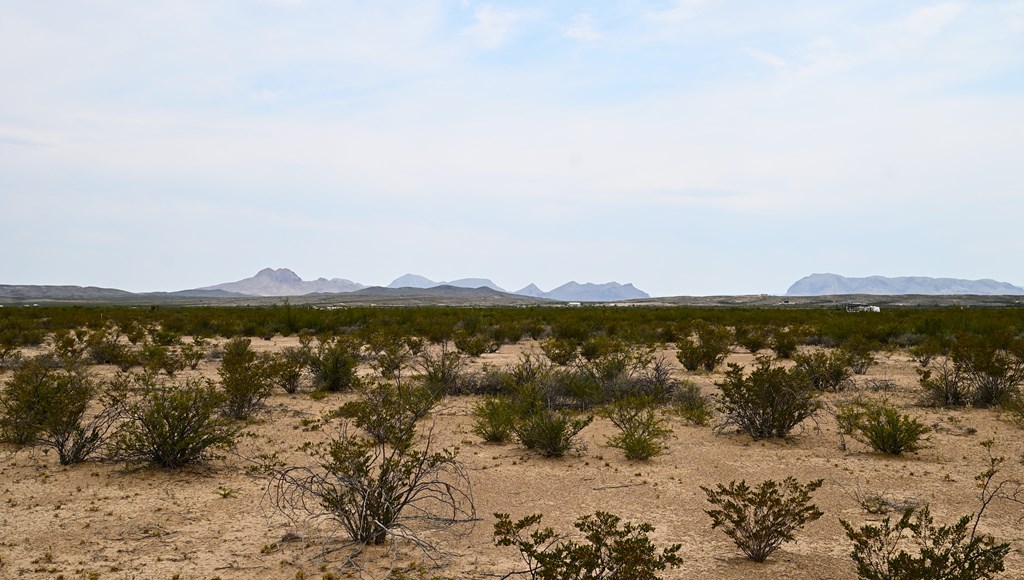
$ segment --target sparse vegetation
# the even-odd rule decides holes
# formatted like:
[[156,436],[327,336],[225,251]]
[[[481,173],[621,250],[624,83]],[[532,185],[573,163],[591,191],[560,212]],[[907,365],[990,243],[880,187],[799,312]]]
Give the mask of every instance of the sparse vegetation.
[[683,338],[676,343],[677,351],[677,358],[687,371],[693,371],[702,370],[706,372],[712,372],[723,362],[729,353],[733,339],[732,333],[727,327],[720,325],[703,321],[696,321],[693,330],[694,336]]
[[515,521],[506,513],[495,513],[494,541],[497,546],[518,548],[526,569],[513,571],[504,577],[523,576],[538,580],[588,579],[599,580],[654,580],[661,577],[656,573],[682,565],[682,559],[678,554],[682,545],[675,544],[659,551],[649,537],[655,528],[645,522],[638,525],[627,522],[620,527],[621,519],[610,513],[599,511],[578,519],[575,524],[576,529],[583,534],[586,541],[560,540],[552,528],[538,528],[542,515],[534,514]]
[[723,381],[716,384],[723,390],[718,405],[723,421],[719,429],[733,426],[755,439],[786,437],[797,425],[816,414],[820,407],[814,387],[805,374],[797,370],[775,366],[767,357],[759,357],[749,376],[744,376],[743,367],[731,363]]
[[889,404],[862,400],[839,406],[837,410],[837,420],[843,432],[870,446],[876,451],[891,455],[898,455],[919,450],[924,443],[924,437],[930,430],[926,425],[914,418],[900,412]]
[[645,397],[637,397],[614,402],[604,409],[603,413],[620,432],[608,439],[608,445],[622,450],[628,460],[647,460],[662,453],[664,441],[671,432],[663,418],[659,417],[653,400]]
[[766,480],[753,489],[744,482],[731,482],[727,485],[718,484],[715,489],[701,486],[709,501],[716,508],[704,511],[712,518],[712,528],[721,528],[749,558],[761,563],[784,543],[795,541],[793,533],[809,522],[819,519],[823,514],[811,501],[811,494],[824,483],[820,479],[800,485],[795,478],[789,477],[780,484],[773,480]]
[[232,447],[239,430],[218,413],[224,401],[224,396],[211,382],[197,379],[187,379],[180,383],[162,384],[152,375],[120,375],[111,386],[111,404],[125,420],[112,436],[112,457],[133,464],[150,464],[167,469],[174,469],[211,459],[213,450]]

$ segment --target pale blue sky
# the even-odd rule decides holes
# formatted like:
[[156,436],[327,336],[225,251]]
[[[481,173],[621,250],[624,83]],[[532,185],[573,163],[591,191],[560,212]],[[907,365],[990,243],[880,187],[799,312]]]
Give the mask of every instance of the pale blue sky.
[[783,292],[792,281],[814,272],[992,278],[1024,285],[1024,0],[789,2],[691,0],[635,2],[224,0],[146,1],[0,0],[0,243],[8,250],[0,264],[0,283],[101,285],[143,291],[201,286],[248,277],[264,266],[289,267],[305,278],[340,277],[380,285],[408,271],[436,279],[487,277],[513,291],[533,281],[546,290],[569,280],[631,282],[654,295]]

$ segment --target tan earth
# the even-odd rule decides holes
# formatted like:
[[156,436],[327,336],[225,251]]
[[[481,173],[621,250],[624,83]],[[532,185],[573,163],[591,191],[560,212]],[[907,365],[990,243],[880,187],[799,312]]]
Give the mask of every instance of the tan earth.
[[[882,519],[863,510],[854,497],[858,493],[884,493],[888,498],[927,501],[937,522],[950,523],[979,506],[974,476],[989,466],[981,442],[993,438],[995,454],[1006,458],[996,479],[1024,479],[1021,462],[1024,446],[1021,429],[988,410],[943,410],[913,406],[919,394],[915,364],[905,353],[882,355],[880,364],[854,379],[863,386],[869,378],[892,380],[899,389],[885,393],[865,391],[871,397],[885,396],[933,428],[928,449],[901,457],[885,457],[850,439],[844,451],[834,422],[826,413],[787,440],[758,442],[738,433],[715,434],[711,426],[692,426],[670,416],[673,432],[665,454],[646,462],[629,461],[605,442],[615,429],[601,417],[581,433],[587,449],[579,455],[547,460],[514,444],[487,445],[471,432],[473,398],[452,398],[427,419],[441,446],[455,447],[470,476],[478,521],[427,537],[442,549],[428,557],[409,542],[365,549],[350,562],[351,550],[337,526],[289,521],[271,503],[266,480],[246,473],[253,457],[275,451],[289,464],[311,463],[298,446],[330,436],[336,426],[310,431],[308,423],[353,396],[335,394],[317,402],[305,392],[290,395],[277,391],[269,400],[269,411],[247,430],[236,451],[203,467],[177,471],[129,470],[119,463],[91,462],[66,468],[59,466],[54,453],[0,447],[0,578],[85,578],[180,579],[385,577],[389,569],[406,569],[419,563],[427,574],[459,578],[499,578],[521,565],[517,551],[492,545],[493,512],[508,512],[515,518],[542,512],[544,524],[568,533],[577,517],[604,509],[632,522],[649,522],[657,528],[652,536],[657,544],[682,543],[683,566],[665,573],[664,578],[754,578],[837,579],[856,578],[848,541],[838,519],[859,524]],[[702,486],[742,479],[752,482],[789,477],[803,481],[825,479],[813,500],[826,515],[797,532],[797,538],[760,564],[749,561],[721,531],[711,529]],[[1020,524],[1024,506],[997,499],[986,512],[980,529],[1011,545],[1005,578],[1024,578],[1024,539]],[[535,346],[524,342],[473,361],[471,366],[508,364]],[[712,394],[721,375],[688,374],[678,367],[672,352],[665,351],[680,378],[690,379]],[[253,340],[254,347],[274,350],[297,342],[280,336],[272,341]],[[745,352],[733,352],[728,361],[748,364],[753,357]],[[198,372],[216,379],[216,363],[204,362]],[[112,375],[113,367],[93,367],[96,376]],[[845,395],[826,395],[832,405]]]

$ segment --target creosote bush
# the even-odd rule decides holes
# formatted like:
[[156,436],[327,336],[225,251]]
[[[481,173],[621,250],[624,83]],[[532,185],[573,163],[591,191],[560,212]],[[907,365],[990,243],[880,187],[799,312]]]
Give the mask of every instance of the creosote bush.
[[677,358],[687,371],[692,371],[702,370],[706,372],[713,372],[725,359],[729,353],[733,339],[731,331],[725,326],[701,321],[697,321],[694,326],[693,332],[695,336],[683,338],[676,343],[677,351]]
[[[421,535],[425,527],[435,529],[473,520],[475,515],[468,476],[451,449],[435,450],[431,431],[422,437],[418,437],[409,409],[417,405],[404,396],[409,391],[380,391],[372,403],[374,410],[392,424],[381,433],[365,437],[349,431],[346,423],[337,437],[320,446],[307,445],[307,450],[317,463],[314,467],[286,467],[274,471],[271,485],[275,505],[290,517],[300,516],[312,520],[331,520],[341,525],[353,542],[363,544],[382,545],[389,536],[412,539],[422,548],[429,549],[429,541]],[[371,409],[370,399],[364,397],[362,409]]]
[[603,409],[601,413],[610,420],[619,432],[608,439],[608,445],[622,450],[628,460],[647,460],[662,453],[664,441],[671,433],[664,419],[658,416],[657,409],[652,398],[638,397],[614,402]]
[[113,435],[111,454],[114,458],[133,464],[151,464],[161,468],[174,469],[211,459],[213,450],[232,447],[239,431],[231,422],[218,413],[224,402],[224,396],[211,382],[191,378],[179,383],[159,384],[153,375],[119,375],[110,385],[111,404],[124,419]]
[[510,439],[513,433],[513,427],[517,418],[516,406],[513,400],[507,397],[485,397],[474,405],[472,413],[474,418],[473,432],[489,443],[505,443]]
[[814,416],[820,408],[815,389],[806,375],[798,370],[774,366],[768,357],[758,357],[754,368],[748,376],[744,376],[743,367],[731,363],[725,374],[725,380],[716,384],[723,390],[718,405],[723,421],[718,430],[734,426],[756,440],[788,436],[789,432],[803,421]]
[[[997,544],[991,536],[977,535],[970,529],[972,516],[964,516],[952,525],[936,526],[927,505],[917,510],[907,509],[895,524],[888,515],[877,525],[865,525],[857,529],[846,521],[840,520],[848,537],[854,545],[851,557],[856,565],[858,577],[865,580],[889,580],[895,578],[911,578],[925,580],[976,580],[992,578],[1004,569],[1003,561],[1011,546],[1005,543]],[[900,549],[908,542],[917,548],[911,552]]]
[[542,408],[520,415],[513,425],[512,430],[521,445],[529,449],[536,450],[546,457],[561,457],[571,451],[583,451],[583,444],[576,439],[578,434],[594,420],[592,415],[578,417],[565,411]]
[[86,421],[87,408],[96,396],[96,385],[79,369],[55,369],[48,363],[38,359],[32,359],[18,369],[0,396],[0,440],[22,445],[39,444],[56,450],[61,465],[68,465],[85,461],[103,446],[108,432],[117,418],[112,410],[102,410]]
[[339,392],[349,390],[357,386],[359,381],[356,372],[359,359],[359,345],[353,340],[347,337],[338,337],[334,338],[321,338],[318,342],[316,348],[311,350],[308,360],[308,367],[313,379],[314,386],[318,391],[333,392]]
[[[963,516],[951,525],[936,526],[927,505],[920,508],[908,507],[894,525],[888,516],[878,525],[867,525],[857,528],[845,520],[839,520],[853,544],[851,556],[857,567],[858,577],[867,580],[883,580],[908,578],[926,580],[976,580],[993,578],[1004,569],[1004,560],[1010,549],[1009,543],[996,543],[994,536],[978,533],[978,527],[986,509],[995,499],[1009,499],[1019,503],[1021,483],[1011,480],[996,480],[1005,458],[993,456],[994,440],[986,440],[980,444],[987,452],[988,468],[974,477],[978,490],[979,509],[975,514]],[[909,552],[904,548],[908,542],[912,546]]]
[[720,527],[751,560],[762,562],[785,542],[794,541],[793,533],[807,523],[819,519],[823,514],[811,501],[811,493],[819,488],[823,483],[821,479],[799,484],[794,477],[788,477],[781,484],[768,479],[752,489],[743,481],[737,484],[734,480],[727,485],[718,484],[715,490],[701,485],[709,503],[717,507],[704,511],[712,518],[712,529]]
[[439,401],[439,395],[432,389],[422,384],[396,384],[384,382],[372,382],[361,387],[362,396],[343,405],[332,413],[332,417],[341,417],[349,419],[359,428],[369,434],[373,441],[381,444],[402,445],[410,441],[419,420],[427,416]]
[[225,395],[223,411],[226,416],[235,419],[248,419],[262,408],[273,387],[271,362],[267,357],[261,356],[251,349],[251,340],[247,338],[236,338],[225,343],[222,361],[218,370]]
[[816,390],[837,392],[845,389],[849,384],[849,380],[852,374],[851,363],[849,355],[843,351],[834,349],[829,351],[818,351],[807,354],[795,354],[791,357],[796,363],[796,367],[806,375]]
[[715,415],[714,402],[713,398],[702,393],[700,387],[692,382],[681,382],[673,392],[670,404],[673,411],[683,419],[691,424],[703,426],[708,424]]
[[465,363],[464,355],[457,350],[451,349],[447,340],[438,343],[436,350],[425,349],[420,353],[416,361],[425,385],[432,390],[442,396],[446,395],[457,389],[458,383],[462,380]]
[[901,413],[889,404],[862,400],[838,406],[836,415],[841,431],[870,446],[876,451],[891,455],[898,455],[919,450],[925,444],[924,437],[931,429],[915,418]]
[[575,522],[576,529],[584,535],[584,542],[560,539],[551,528],[538,528],[543,516],[535,514],[513,521],[508,513],[495,513],[494,541],[497,546],[518,548],[526,569],[512,571],[504,577],[523,576],[538,580],[586,579],[591,580],[657,580],[659,572],[682,565],[680,544],[671,545],[659,551],[648,535],[655,529],[647,522],[636,525],[629,522],[621,525],[621,518],[606,512],[599,511],[582,517]]

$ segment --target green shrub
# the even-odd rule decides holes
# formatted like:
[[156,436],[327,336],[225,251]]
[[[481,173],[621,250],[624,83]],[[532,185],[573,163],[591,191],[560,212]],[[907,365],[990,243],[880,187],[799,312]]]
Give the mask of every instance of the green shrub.
[[627,522],[620,527],[621,519],[610,513],[599,511],[578,519],[574,525],[586,541],[560,540],[551,528],[536,529],[543,516],[535,514],[513,522],[509,514],[495,513],[494,541],[497,546],[518,548],[527,569],[505,574],[505,578],[515,575],[541,580],[588,579],[599,580],[655,580],[661,577],[656,573],[682,565],[682,559],[678,554],[682,545],[674,544],[659,552],[648,536],[655,529],[645,522],[638,525]]
[[454,343],[457,348],[468,356],[476,358],[483,354],[496,352],[500,346],[500,344],[488,336],[481,334],[473,334],[462,332],[455,334]]
[[163,371],[167,376],[172,378],[179,372],[186,368],[185,360],[175,348],[171,346],[154,343],[150,343],[143,346],[140,357],[142,365],[149,373],[156,373]]
[[425,350],[418,356],[418,364],[425,385],[440,395],[446,395],[458,389],[458,383],[462,380],[465,361],[463,354],[456,350],[449,350],[448,341],[440,342],[436,351]]
[[52,366],[49,358],[36,357],[26,361],[18,367],[8,381],[4,390],[0,392],[0,441],[21,446],[33,444],[48,414],[60,406],[61,402],[51,396],[57,382],[71,382],[82,375],[68,371],[59,371]]
[[717,509],[705,510],[712,520],[712,529],[720,527],[751,560],[762,562],[785,542],[794,542],[793,533],[807,523],[819,519],[824,514],[811,501],[811,493],[822,485],[823,480],[814,480],[802,485],[790,476],[780,484],[772,480],[766,480],[752,490],[743,480],[738,484],[734,481],[726,485],[718,484],[715,490],[702,486],[708,501]]
[[869,368],[877,362],[874,356],[875,344],[860,336],[855,336],[843,342],[840,348],[842,352],[846,355],[848,363],[853,373],[860,375],[865,374]]
[[508,398],[487,397],[475,404],[472,412],[474,417],[473,432],[489,443],[505,443],[510,439],[513,433],[513,427],[517,418],[516,407],[513,401]]
[[359,345],[352,340],[341,337],[332,339],[326,338],[320,340],[316,348],[311,350],[308,361],[308,366],[312,376],[314,387],[318,390],[328,392],[338,392],[351,389],[358,385],[358,378],[356,372],[359,360]]
[[296,347],[285,347],[279,352],[268,357],[268,372],[271,383],[277,385],[290,395],[297,392],[302,383],[303,374],[308,362],[309,351]]
[[187,379],[179,384],[159,385],[153,376],[121,375],[111,385],[112,403],[125,419],[112,437],[112,457],[133,464],[150,464],[163,468],[174,469],[211,459],[213,450],[232,446],[238,433],[237,427],[218,413],[224,401],[224,395],[210,382],[197,379]]
[[924,443],[923,437],[931,430],[917,419],[901,413],[889,404],[863,401],[840,406],[837,412],[837,419],[843,432],[870,446],[876,451],[892,455],[899,455],[906,451],[911,452],[919,450]]
[[570,451],[582,451],[583,445],[575,439],[581,430],[592,422],[593,416],[576,418],[562,411],[555,411],[543,408],[520,416],[513,426],[513,430],[518,440],[525,448],[538,450],[544,457],[560,457]]
[[107,433],[116,419],[112,412],[102,411],[86,421],[86,412],[96,393],[95,384],[80,370],[53,369],[51,365],[35,360],[31,360],[17,370],[0,397],[0,440],[22,445],[39,444],[55,449],[61,466],[84,461],[101,448],[105,442]]
[[[420,535],[422,526],[437,528],[476,520],[468,477],[451,449],[433,450],[433,436],[428,433],[420,446],[416,446],[415,432],[403,432],[405,440],[396,445],[354,435],[343,428],[339,436],[322,447],[310,447],[309,452],[317,461],[317,467],[293,467],[274,470],[273,502],[290,517],[300,512],[313,520],[330,519],[339,523],[354,542],[365,544],[382,545],[393,530],[400,529],[398,537],[411,540],[425,549],[430,549],[430,540]],[[395,398],[380,401],[380,411],[387,416],[401,416],[405,411],[404,402]]]
[[677,358],[687,371],[703,370],[707,372],[713,372],[725,359],[729,353],[733,339],[732,334],[727,327],[702,321],[697,321],[694,326],[694,337],[682,339],[676,342],[677,352]]
[[[924,506],[920,510],[907,509],[894,525],[887,515],[879,525],[867,525],[857,528],[845,521],[840,521],[853,545],[851,557],[856,565],[858,577],[865,580],[887,580],[897,578],[909,578],[925,580],[976,580],[992,578],[1004,570],[1004,559],[1010,548],[1009,544],[995,542],[991,536],[977,535],[971,526],[972,516],[963,516],[955,524],[936,527],[928,507]],[[915,547],[910,553],[901,548],[908,542]]]
[[608,445],[623,450],[626,458],[632,460],[646,460],[663,453],[663,443],[671,432],[662,418],[658,416],[655,403],[651,398],[637,397],[614,402],[607,406],[602,412],[620,432],[609,438]]
[[922,403],[929,406],[950,407],[964,407],[970,404],[972,396],[971,386],[967,380],[961,367],[948,361],[944,361],[934,369],[916,369],[919,376],[919,383],[924,391]]
[[201,361],[206,357],[208,350],[208,345],[205,339],[198,337],[194,337],[191,343],[180,345],[179,350],[183,361],[186,366],[192,370],[196,370]]
[[806,419],[814,417],[820,407],[813,385],[802,372],[773,365],[771,360],[765,357],[758,357],[753,371],[745,378],[742,366],[731,363],[723,381],[716,384],[723,390],[718,405],[723,421],[719,429],[733,425],[756,440],[768,438],[786,437],[790,431]]
[[972,404],[977,407],[992,407],[1001,405],[1019,395],[1021,382],[1024,382],[1024,346],[1019,339],[1008,340],[1004,343],[993,337],[964,337],[957,341],[951,355],[954,365],[960,366],[963,375],[971,385],[972,395]]
[[769,335],[765,328],[757,326],[741,325],[737,325],[734,332],[736,344],[745,348],[752,354],[756,354],[769,346]]
[[713,399],[709,396],[702,393],[700,387],[692,382],[683,382],[674,390],[671,401],[671,406],[675,413],[689,423],[702,426],[708,424],[714,416],[715,412]]
[[331,415],[348,418],[359,428],[367,432],[375,443],[399,446],[411,444],[417,421],[429,414],[438,401],[438,395],[434,390],[422,385],[402,385],[380,382],[362,387],[361,397],[343,405]]
[[262,408],[272,389],[270,361],[258,354],[250,348],[251,340],[247,338],[235,338],[224,344],[224,356],[218,370],[225,395],[223,414],[233,419],[247,419]]
[[845,352],[838,350],[827,351],[819,351],[808,354],[795,354],[791,357],[796,363],[796,368],[806,375],[816,390],[837,392],[845,389],[849,384],[849,380],[852,374],[850,359]]
[[561,366],[566,366],[575,362],[578,356],[579,344],[577,341],[564,338],[551,338],[542,342],[540,346],[542,351],[545,355],[553,364]]
[[769,344],[776,357],[782,359],[789,359],[795,354],[801,337],[799,332],[795,329],[789,328],[776,328],[772,333]]

